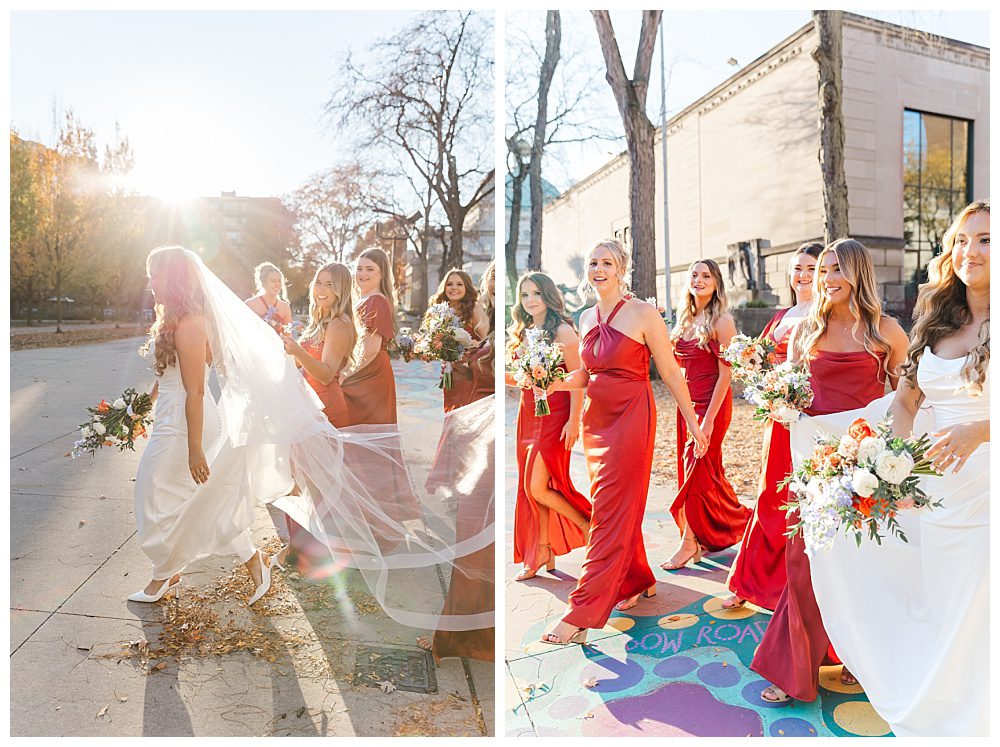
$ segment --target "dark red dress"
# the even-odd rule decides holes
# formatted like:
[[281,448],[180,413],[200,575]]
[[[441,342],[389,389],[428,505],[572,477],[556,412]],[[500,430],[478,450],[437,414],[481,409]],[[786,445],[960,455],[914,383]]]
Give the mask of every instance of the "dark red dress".
[[580,628],[603,628],[615,604],[654,586],[654,577],[647,560],[642,535],[642,527],[652,464],[656,424],[655,404],[649,378],[650,349],[610,325],[624,302],[623,298],[604,322],[597,309],[598,324],[586,334],[583,341],[582,360],[590,375],[583,418],[583,444],[591,481],[592,512],[590,538],[578,585],[569,598],[565,621]]
[[361,301],[355,309],[356,316],[365,329],[382,336],[381,348],[374,359],[361,370],[348,377],[343,384],[343,391],[347,406],[349,425],[376,424],[397,424],[395,380],[386,348],[394,336],[391,305],[385,297],[375,294]]
[[[529,479],[536,458],[541,458],[550,476],[549,486],[561,494],[586,517],[590,517],[591,505],[587,498],[575,488],[569,474],[571,451],[567,450],[561,435],[570,414],[571,394],[566,391],[554,392],[548,399],[550,415],[539,417],[535,415],[535,399],[531,390],[521,390],[516,432],[516,450],[518,466],[518,483],[514,519],[514,561],[533,568],[538,565],[537,550],[539,535],[539,514],[537,504],[528,494],[524,483]],[[555,511],[549,510],[548,533],[550,548],[553,555],[562,555],[584,544],[584,532],[568,519]]]
[[[473,371],[469,363],[456,363],[452,363],[452,388],[443,390],[443,403],[444,411],[448,412],[469,403],[473,392]],[[463,326],[466,331],[476,340],[471,323]]]
[[[732,390],[729,389],[713,423],[713,428],[707,453],[699,459],[695,459],[693,442],[686,445],[687,426],[679,410],[677,414],[678,476],[684,477],[669,511],[681,527],[681,513],[700,543],[709,551],[719,551],[732,546],[742,537],[752,512],[740,503],[724,472],[722,457],[722,445],[732,417]],[[719,375],[720,348],[716,340],[709,341],[707,350],[699,347],[697,341],[678,340],[675,345],[675,357],[683,369],[695,411],[700,421],[708,410]]]
[[[801,536],[786,540],[785,557],[787,581],[750,668],[797,700],[814,701],[818,694],[818,670],[823,663],[838,663],[827,636],[813,592],[808,561]],[[813,405],[805,414],[821,415],[861,408],[885,394],[885,379],[880,360],[865,351],[853,352],[833,352],[819,351],[809,364],[811,375],[810,380],[814,395]],[[789,521],[794,524],[798,518],[790,517]]]
[[[769,419],[765,425],[762,452],[762,466],[758,489],[758,496],[752,519],[748,525],[728,580],[728,587],[736,595],[764,609],[773,610],[786,584],[785,561],[784,556],[787,526],[786,512],[779,508],[788,502],[788,489],[778,489],[777,485],[791,472],[792,466],[789,431],[785,426]],[[777,340],[773,334],[789,309],[783,309],[775,314],[764,331],[776,345],[774,354],[778,363],[786,361],[791,327]]]

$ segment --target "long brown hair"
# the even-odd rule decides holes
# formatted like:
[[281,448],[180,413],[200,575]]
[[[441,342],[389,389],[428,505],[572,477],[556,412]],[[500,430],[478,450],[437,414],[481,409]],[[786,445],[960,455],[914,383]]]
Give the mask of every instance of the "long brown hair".
[[[801,254],[805,254],[817,260],[824,248],[823,244],[819,242],[805,242],[798,247],[792,254],[790,258],[787,273],[790,279],[795,264],[796,258]],[[794,287],[791,287],[792,306],[795,306],[798,302],[797,292]]]
[[[320,345],[325,341],[328,324],[333,319],[341,319],[348,322],[352,331],[352,339],[344,365],[350,367],[355,361],[358,336],[353,310],[352,287],[353,281],[350,269],[341,263],[331,262],[317,269],[309,288],[309,323],[300,336],[300,341],[313,341]],[[320,274],[325,271],[331,273],[332,289],[336,299],[329,309],[325,310],[316,302],[315,290]]]
[[530,281],[538,288],[546,308],[546,315],[542,327],[548,340],[553,341],[560,325],[567,324],[576,329],[573,318],[566,312],[563,295],[550,277],[541,271],[526,271],[518,280],[515,295],[515,301],[511,314],[512,322],[508,330],[509,335],[508,350],[512,351],[522,343],[526,329],[534,326],[533,317],[524,308],[520,299],[524,283]]
[[458,276],[462,281],[467,292],[458,302],[455,312],[463,325],[471,324],[473,313],[478,297],[478,292],[469,274],[461,269],[453,268],[442,277],[435,295],[432,299],[431,304],[444,303],[450,303],[445,291],[446,284],[452,275]]
[[807,361],[814,357],[820,341],[826,333],[833,307],[825,291],[819,270],[826,254],[835,254],[842,274],[852,288],[849,300],[849,308],[856,321],[852,328],[852,333],[857,339],[858,331],[862,332],[864,349],[879,360],[883,371],[887,374],[892,347],[879,331],[880,322],[883,315],[874,267],[869,252],[861,242],[848,238],[837,240],[825,247],[817,259],[817,268],[813,283],[814,295],[809,314],[799,323],[794,343],[800,359]]
[[185,316],[204,313],[204,296],[199,283],[195,282],[196,269],[182,246],[163,246],[150,251],[146,263],[147,276],[155,270],[165,279],[155,300],[155,320],[140,351],[145,356],[152,347],[154,354],[154,371],[157,376],[162,376],[167,367],[177,365],[175,333],[180,322]]
[[490,290],[491,279],[495,282],[495,260],[491,260],[484,271],[480,282],[478,302],[487,320],[488,329],[487,333],[483,338],[482,344],[489,345],[489,353],[483,360],[492,360],[495,355],[495,299]]
[[[953,254],[956,237],[968,216],[981,212],[990,213],[989,199],[970,203],[960,212],[944,235],[942,243],[943,251],[928,264],[928,282],[920,286],[913,317],[914,321],[906,359],[900,368],[901,377],[915,385],[919,362],[926,347],[932,347],[940,340],[968,325],[974,320],[968,304],[966,286],[954,271]],[[989,314],[980,325],[977,344],[970,352],[961,370],[968,392],[974,396],[981,396],[990,354],[989,348],[990,342]]]
[[358,256],[357,261],[368,259],[377,265],[381,274],[379,292],[386,297],[390,307],[390,315],[394,337],[398,330],[397,312],[395,292],[393,269],[389,256],[384,250],[376,247],[365,250]]
[[[698,347],[706,349],[715,335],[714,327],[716,323],[728,310],[728,304],[722,272],[717,262],[711,259],[700,259],[690,263],[685,288],[678,310],[677,321],[670,335],[671,339],[675,342],[681,338],[689,327],[693,326]],[[715,284],[715,290],[704,310],[704,318],[702,324],[695,324],[694,321],[698,313],[695,297],[691,288],[691,274],[697,264],[703,264],[707,266]]]

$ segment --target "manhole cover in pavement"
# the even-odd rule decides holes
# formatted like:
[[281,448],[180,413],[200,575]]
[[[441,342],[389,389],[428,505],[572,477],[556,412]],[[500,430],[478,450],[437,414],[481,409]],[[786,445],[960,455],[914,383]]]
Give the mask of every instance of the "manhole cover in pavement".
[[354,682],[361,684],[377,687],[383,682],[392,682],[398,690],[425,693],[438,692],[433,658],[430,652],[419,650],[398,649],[385,647],[364,646],[359,648],[357,653]]

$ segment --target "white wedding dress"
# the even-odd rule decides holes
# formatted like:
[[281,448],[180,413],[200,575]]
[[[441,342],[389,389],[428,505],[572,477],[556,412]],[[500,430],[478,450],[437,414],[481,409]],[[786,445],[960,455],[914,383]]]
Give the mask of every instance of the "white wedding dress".
[[246,461],[247,447],[234,447],[224,435],[221,414],[207,384],[209,371],[207,367],[204,399],[203,448],[210,471],[210,480],[200,485],[194,482],[188,467],[187,423],[184,411],[186,396],[178,366],[168,366],[160,378],[149,442],[143,452],[137,471],[134,498],[136,523],[140,546],[153,563],[152,579],[165,579],[183,571],[190,562],[210,555],[235,553],[243,563],[256,551],[249,529],[255,519],[255,508],[260,499],[267,502],[287,492],[292,484],[286,461],[278,460],[254,470],[255,484],[251,487]]
[[[948,470],[943,476],[921,478],[924,491],[942,504],[939,508],[904,511],[898,517],[909,542],[886,537],[880,546],[865,539],[859,549],[853,539],[839,534],[831,550],[816,552],[810,559],[812,583],[825,628],[836,652],[864,688],[873,707],[890,726],[896,736],[986,736],[988,732],[989,647],[988,638],[989,492],[989,443],[977,448],[958,474]],[[966,359],[942,359],[926,348],[918,366],[918,384],[927,398],[914,426],[914,433],[938,431],[954,424],[989,419],[989,369],[981,397],[972,397],[964,388],[960,371]],[[813,437],[820,431],[841,436],[855,418],[863,416],[874,422],[883,418],[893,397],[892,393],[859,410],[800,420],[792,429],[793,461],[797,464],[812,449]]]

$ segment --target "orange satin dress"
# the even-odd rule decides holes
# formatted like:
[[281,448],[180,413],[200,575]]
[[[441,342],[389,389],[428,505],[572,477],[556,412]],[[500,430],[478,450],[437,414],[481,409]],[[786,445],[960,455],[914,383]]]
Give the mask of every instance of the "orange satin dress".
[[[473,371],[469,363],[456,363],[452,363],[452,382],[453,386],[449,389],[443,389],[443,411],[448,412],[469,403],[472,396],[474,387],[473,376]],[[466,331],[476,340],[471,323],[463,326]]]
[[[749,667],[797,700],[814,701],[818,694],[818,669],[825,663],[839,663],[825,630],[812,588],[809,565],[801,535],[786,540],[785,556],[787,584],[780,597],[762,640]],[[852,352],[835,352],[819,351],[809,364],[814,401],[806,415],[822,415],[860,408],[885,395],[885,378],[880,361],[866,351]],[[797,523],[797,516],[791,516],[788,522]]]
[[464,404],[468,404],[491,395],[495,393],[494,359],[492,347],[488,342],[484,342],[470,357],[469,366],[472,372],[472,384],[468,398]]
[[[769,419],[765,425],[762,449],[762,467],[758,488],[758,496],[752,519],[748,525],[728,580],[728,588],[735,594],[764,609],[773,610],[786,584],[785,551],[787,524],[786,513],[780,507],[788,502],[788,490],[776,487],[792,470],[789,430],[785,426]],[[786,360],[791,327],[777,340],[773,334],[789,309],[778,311],[765,328],[765,332],[776,345],[774,355],[779,363]]]
[[592,512],[590,538],[578,585],[569,598],[564,621],[580,628],[603,628],[615,604],[654,586],[654,577],[647,560],[642,535],[642,526],[652,465],[656,423],[655,403],[649,378],[650,349],[610,325],[626,299],[622,299],[604,322],[597,309],[597,323],[583,338],[582,361],[590,375],[583,418],[583,445],[591,481]]
[[[709,551],[720,551],[738,543],[753,512],[740,503],[724,472],[722,445],[732,417],[732,390],[728,388],[724,400],[715,417],[708,450],[700,459],[695,459],[693,442],[687,444],[687,426],[679,411],[676,418],[677,432],[678,476],[684,476],[670,510],[679,527],[682,522],[681,512],[700,543]],[[722,359],[718,342],[710,339],[707,349],[699,347],[696,340],[682,340],[676,342],[674,350],[678,364],[682,367],[695,411],[700,421],[708,410],[719,375],[718,364]]]
[[385,297],[375,294],[361,301],[355,308],[356,316],[367,331],[378,334],[382,337],[381,348],[375,358],[362,369],[346,379],[342,387],[347,407],[349,425],[376,424],[397,424],[395,380],[386,347],[394,336],[391,306]]
[[[537,504],[528,494],[525,483],[530,477],[536,458],[541,458],[550,477],[549,486],[564,496],[570,504],[588,518],[591,513],[591,502],[575,488],[569,474],[571,454],[560,437],[570,414],[571,393],[564,391],[556,392],[547,398],[551,413],[541,417],[535,416],[535,398],[530,390],[521,390],[516,430],[516,451],[518,466],[518,483],[514,519],[514,561],[533,568],[538,566],[539,513]],[[563,555],[585,544],[584,533],[568,519],[550,509],[548,523],[549,546],[553,555]]]
[[[334,427],[343,428],[349,425],[349,415],[346,400],[339,381],[339,370],[330,384],[324,384],[309,374],[303,366],[302,371],[304,378],[317,394],[324,405],[323,412]],[[322,358],[322,342],[307,341],[300,344],[309,355],[318,360]]]

